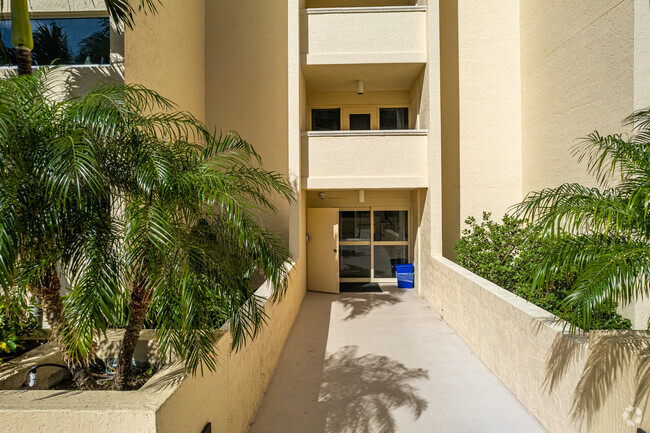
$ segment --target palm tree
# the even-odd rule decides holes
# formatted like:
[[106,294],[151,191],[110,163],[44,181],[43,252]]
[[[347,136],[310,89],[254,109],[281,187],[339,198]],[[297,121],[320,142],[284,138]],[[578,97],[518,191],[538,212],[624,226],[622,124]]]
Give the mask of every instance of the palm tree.
[[648,280],[650,272],[650,110],[646,109],[635,113],[626,119],[625,124],[634,130],[632,136],[616,135],[602,136],[597,132],[590,134],[587,139],[573,150],[581,162],[586,159],[589,173],[596,177],[600,186],[592,188],[577,184],[565,184],[558,187],[531,193],[515,209],[520,215],[536,223],[544,234],[558,241],[558,249],[541,262],[533,283],[538,286],[546,284],[558,273],[576,272],[577,277],[570,294],[566,299],[565,306],[578,312],[578,325],[588,331],[593,317],[613,303],[626,304],[650,295]]
[[[115,222],[111,212],[113,198],[105,176],[98,170],[102,157],[102,137],[87,126],[86,114],[93,106],[88,100],[73,100],[59,103],[46,99],[53,85],[44,71],[32,76],[21,76],[7,80],[0,80],[0,285],[5,295],[23,297],[27,292],[40,301],[52,330],[52,339],[58,343],[76,381],[82,387],[92,387],[92,379],[83,362],[91,352],[94,333],[106,328],[106,320],[92,322],[98,316],[113,317],[113,300],[119,293],[117,267]],[[92,292],[95,302],[87,305],[88,317],[80,316],[75,328],[70,330],[61,294],[61,276],[70,277],[69,287],[72,291],[71,299]],[[73,348],[69,340],[75,338],[82,342]]]
[[[174,353],[184,359],[191,373],[204,365],[210,369],[216,368],[214,309],[231,320],[235,346],[246,337],[254,335],[264,318],[247,276],[256,270],[273,281],[280,297],[286,283],[286,265],[291,256],[280,239],[260,226],[255,215],[257,211],[276,211],[270,196],[278,194],[290,201],[293,192],[281,174],[260,169],[261,160],[251,145],[232,132],[220,138],[209,134],[191,117],[173,113],[150,116],[131,114],[126,122],[130,127],[114,138],[108,155],[118,157],[110,163],[112,184],[121,192],[124,206],[124,265],[129,297],[129,315],[118,360],[114,388],[121,389],[130,372],[132,358],[139,334],[147,316],[157,331],[159,346],[164,354]],[[142,110],[121,85],[107,89],[104,96],[113,101],[107,107],[123,104],[130,114]],[[165,99],[154,100],[153,111],[170,109],[171,105]],[[200,144],[188,143],[188,136],[202,140]]]
[[[11,20],[12,24],[11,31],[11,39],[15,50],[19,75],[32,75],[32,57],[31,53],[34,48],[33,34],[29,16],[28,0],[10,0]],[[138,12],[149,13],[147,12],[155,13],[160,0],[138,0],[135,7],[130,0],[104,0],[106,7],[111,18],[118,28],[133,28],[135,14]],[[4,9],[5,0],[0,0],[0,10]]]
[[[56,340],[81,390],[96,387],[86,365],[94,358],[93,343],[109,326],[125,325],[114,388],[121,389],[129,375],[133,352],[145,320],[158,331],[160,355],[174,355],[185,361],[190,371],[215,368],[214,328],[225,319],[231,318],[235,346],[256,333],[265,316],[252,292],[252,277],[256,271],[274,282],[276,300],[281,297],[286,284],[286,265],[291,256],[282,242],[259,224],[255,214],[275,209],[269,197],[274,193],[290,200],[292,192],[286,180],[278,173],[265,171],[252,147],[233,132],[221,137],[211,134],[192,115],[176,112],[173,103],[140,86],[113,84],[98,86],[83,97],[57,103],[46,99],[54,84],[47,69],[32,75],[0,81],[0,285],[7,295],[30,293],[41,301]],[[61,297],[62,280],[67,280],[68,296]]]

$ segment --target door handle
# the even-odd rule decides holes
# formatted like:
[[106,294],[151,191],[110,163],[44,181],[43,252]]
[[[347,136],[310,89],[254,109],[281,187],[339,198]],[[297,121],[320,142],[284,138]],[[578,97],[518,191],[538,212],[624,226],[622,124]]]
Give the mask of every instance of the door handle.
[[333,252],[336,253],[337,251],[337,249],[334,249]]

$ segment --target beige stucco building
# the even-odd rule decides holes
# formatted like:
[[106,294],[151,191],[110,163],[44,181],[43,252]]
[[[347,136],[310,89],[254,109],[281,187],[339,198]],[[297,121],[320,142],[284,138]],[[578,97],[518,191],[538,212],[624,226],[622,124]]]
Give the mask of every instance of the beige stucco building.
[[[621,120],[635,109],[650,105],[650,9],[646,0],[551,1],[515,0],[484,1],[474,0],[309,0],[241,1],[165,0],[157,15],[138,15],[135,28],[122,36],[112,30],[110,63],[64,68],[72,92],[81,92],[97,80],[107,78],[143,84],[161,92],[217,130],[236,130],[260,152],[267,167],[288,175],[298,198],[292,205],[281,205],[278,215],[265,215],[268,225],[281,233],[295,253],[297,275],[308,290],[338,291],[339,282],[394,280],[396,263],[414,263],[418,286],[427,286],[432,256],[451,256],[466,217],[490,210],[497,219],[528,192],[568,181],[594,182],[569,152],[577,139],[593,131],[619,132]],[[101,2],[88,0],[33,0],[34,19],[106,17]],[[644,313],[630,309],[631,317]]]

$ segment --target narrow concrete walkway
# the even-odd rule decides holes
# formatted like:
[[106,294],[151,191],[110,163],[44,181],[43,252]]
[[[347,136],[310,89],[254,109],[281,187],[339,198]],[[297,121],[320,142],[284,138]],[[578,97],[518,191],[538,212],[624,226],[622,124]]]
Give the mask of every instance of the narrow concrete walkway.
[[383,293],[350,293],[335,295],[308,292],[272,379],[250,428],[249,433],[449,433],[541,433],[546,432],[536,420],[497,379],[414,290],[405,290],[383,285]]

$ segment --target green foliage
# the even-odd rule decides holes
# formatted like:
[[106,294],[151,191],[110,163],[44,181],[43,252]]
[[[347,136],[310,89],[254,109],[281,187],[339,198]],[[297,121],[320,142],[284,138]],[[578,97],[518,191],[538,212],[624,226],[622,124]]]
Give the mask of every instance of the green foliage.
[[480,225],[474,217],[467,218],[465,223],[470,227],[463,229],[461,239],[455,244],[454,249],[458,255],[457,261],[460,265],[510,291],[516,291],[522,284],[526,277],[523,273],[522,263],[519,259],[523,245],[528,233],[520,221],[509,216],[504,216],[502,224],[490,220],[490,213],[484,212]]
[[15,353],[23,349],[22,341],[24,337],[28,335],[33,331],[37,329],[38,324],[31,314],[16,315],[15,309],[6,304],[0,306],[0,365],[2,362],[3,353],[10,355]]
[[586,160],[588,172],[599,182],[599,187],[588,187],[577,184],[567,184],[530,193],[515,209],[519,216],[535,224],[539,231],[557,242],[556,254],[547,256],[537,266],[534,285],[540,287],[546,286],[554,274],[570,267],[576,274],[576,279],[563,304],[575,312],[577,324],[584,328],[591,328],[595,313],[613,303],[628,304],[650,295],[650,226],[649,222],[650,184],[650,108],[635,113],[626,120],[627,125],[635,129],[632,136],[617,135],[601,136],[597,131],[591,134],[573,150],[579,161]]
[[256,273],[273,282],[273,300],[279,300],[285,291],[290,253],[284,243],[260,224],[259,213],[275,212],[275,200],[291,200],[293,192],[284,175],[262,169],[261,159],[250,144],[233,132],[221,135],[207,131],[191,114],[177,111],[176,105],[154,92],[136,85],[101,84],[82,97],[60,102],[49,98],[57,84],[46,67],[31,75],[0,81],[0,286],[6,296],[24,297],[29,293],[42,297],[43,289],[63,277],[69,282],[69,293],[63,300],[62,321],[56,329],[68,355],[75,363],[92,360],[94,340],[110,326],[124,326],[132,316],[134,286],[144,288],[143,303],[136,305],[148,314],[148,324],[157,329],[160,355],[178,355],[192,372],[204,367],[216,368],[215,327],[229,319],[235,348],[256,335],[265,318],[260,299],[252,295],[251,274]]
[[[463,230],[461,239],[455,244],[454,248],[458,255],[457,261],[460,265],[482,277],[487,279],[502,287],[527,299],[531,302],[573,324],[579,323],[580,319],[577,311],[565,308],[565,302],[569,296],[577,276],[570,267],[566,267],[555,273],[542,284],[535,282],[535,277],[539,263],[556,254],[562,242],[557,239],[541,237],[536,227],[527,225],[524,221],[505,215],[501,223],[490,220],[490,213],[484,212],[480,225],[473,216],[464,221],[469,227]],[[629,329],[631,325],[630,321],[615,313],[615,303],[603,303],[594,314],[594,319],[589,329]]]

